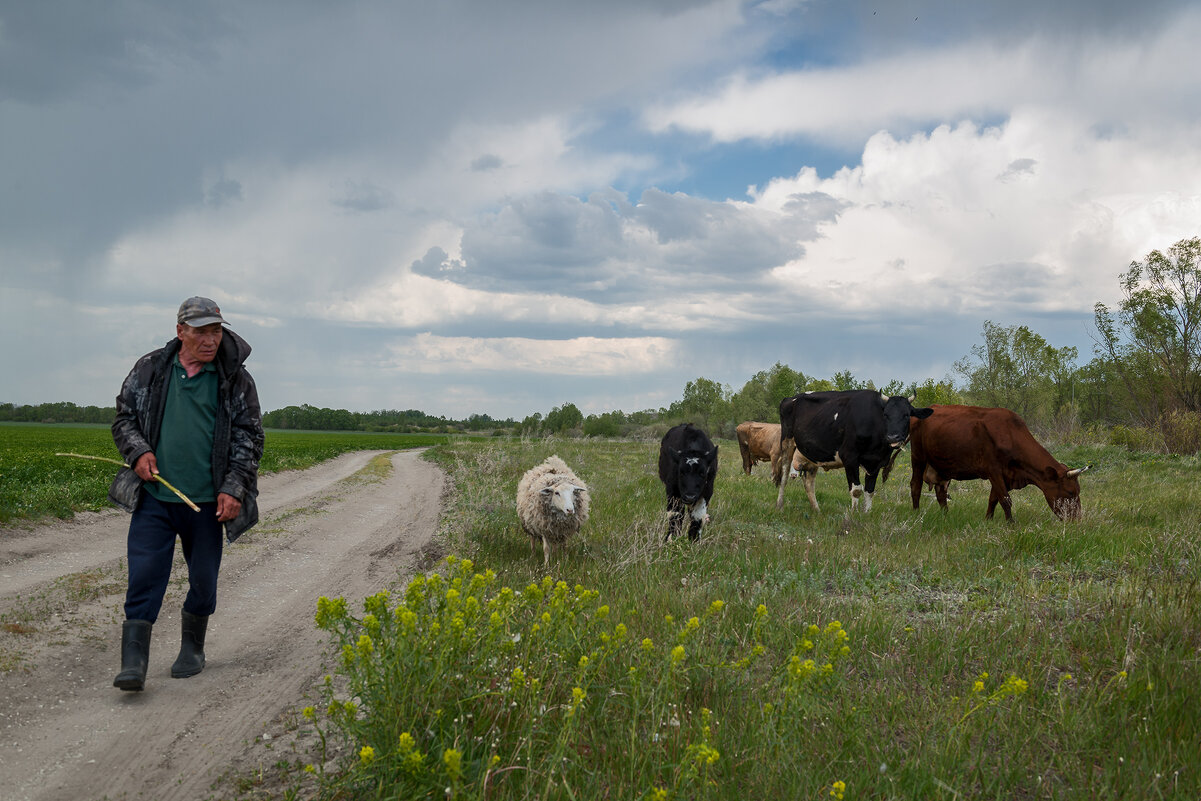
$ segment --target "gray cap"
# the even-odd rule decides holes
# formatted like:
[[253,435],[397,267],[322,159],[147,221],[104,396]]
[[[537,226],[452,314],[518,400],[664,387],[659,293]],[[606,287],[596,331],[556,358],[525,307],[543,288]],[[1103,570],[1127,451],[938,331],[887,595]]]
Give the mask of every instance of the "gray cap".
[[187,324],[193,327],[200,327],[216,323],[226,323],[217,304],[209,298],[194,296],[186,300],[180,305],[177,317],[178,324]]

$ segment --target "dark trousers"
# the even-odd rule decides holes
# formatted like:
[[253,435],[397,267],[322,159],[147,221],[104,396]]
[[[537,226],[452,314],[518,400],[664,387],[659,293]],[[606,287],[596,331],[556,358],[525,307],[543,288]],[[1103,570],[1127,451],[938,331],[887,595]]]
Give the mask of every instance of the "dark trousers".
[[215,502],[197,504],[201,512],[195,512],[183,503],[163,503],[145,491],[131,519],[128,537],[128,555],[129,581],[124,609],[126,618],[156,622],[170,577],[174,555],[175,541],[178,533],[188,571],[189,589],[182,608],[193,615],[207,616],[215,612],[217,583],[223,544],[223,524],[217,521]]

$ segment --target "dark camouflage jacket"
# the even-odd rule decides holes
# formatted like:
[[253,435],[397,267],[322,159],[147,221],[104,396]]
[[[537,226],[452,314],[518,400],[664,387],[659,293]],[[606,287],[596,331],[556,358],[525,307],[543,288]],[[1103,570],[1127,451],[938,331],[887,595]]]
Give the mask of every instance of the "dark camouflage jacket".
[[[251,346],[233,331],[226,329],[214,363],[218,373],[218,402],[211,464],[214,484],[219,493],[226,493],[240,500],[243,505],[237,518],[225,524],[227,539],[231,542],[258,521],[257,475],[264,444],[264,435],[256,386],[243,364],[251,352]],[[169,379],[169,369],[182,344],[177,337],[164,347],[141,357],[126,378],[116,399],[116,417],[112,426],[114,442],[127,464],[134,465],[139,457],[157,447]],[[122,468],[110,486],[109,499],[130,513],[136,508],[143,490],[142,481],[131,468]]]

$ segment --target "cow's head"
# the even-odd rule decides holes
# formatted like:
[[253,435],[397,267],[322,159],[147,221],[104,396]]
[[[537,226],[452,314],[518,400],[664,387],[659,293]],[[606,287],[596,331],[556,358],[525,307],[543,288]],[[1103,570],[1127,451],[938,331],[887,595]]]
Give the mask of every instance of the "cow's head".
[[1052,510],[1060,520],[1077,520],[1081,517],[1080,488],[1077,476],[1089,469],[1090,465],[1083,468],[1067,469],[1061,466],[1048,466],[1046,470],[1048,482],[1044,488],[1044,494]]
[[671,448],[671,454],[677,465],[677,487],[681,500],[690,506],[701,498],[711,475],[716,473],[717,457],[717,446],[705,452],[691,451],[682,452]]
[[885,427],[885,440],[894,449],[903,447],[909,436],[910,417],[922,419],[930,416],[933,412],[933,408],[921,408],[912,406],[912,399],[901,396],[893,396],[886,398],[881,395],[883,402],[883,412]]
[[575,513],[576,505],[576,493],[584,492],[584,488],[567,481],[561,481],[556,484],[542,488],[540,493],[549,503],[551,510],[563,515],[570,515]]

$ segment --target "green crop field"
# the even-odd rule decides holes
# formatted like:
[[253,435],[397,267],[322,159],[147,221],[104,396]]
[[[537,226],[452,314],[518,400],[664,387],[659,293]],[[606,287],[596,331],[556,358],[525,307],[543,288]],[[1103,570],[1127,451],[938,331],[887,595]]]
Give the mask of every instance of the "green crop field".
[[[948,515],[925,496],[917,513],[909,507],[907,462],[877,494],[872,512],[851,517],[843,473],[818,476],[819,513],[809,512],[800,482],[790,484],[786,508],[778,512],[765,464],[743,476],[735,443],[721,442],[721,473],[702,541],[664,544],[663,491],[656,475],[657,444],[537,440],[454,444],[430,452],[454,476],[456,492],[442,529],[453,561],[405,588],[368,599],[363,609],[329,598],[316,616],[343,650],[323,708],[302,711],[324,738],[346,738],[343,761],[294,766],[295,793],[322,798],[453,798],[990,799],[1201,798],[1201,525],[1196,514],[1198,459],[1138,455],[1114,448],[1073,448],[1055,454],[1071,466],[1094,465],[1082,478],[1084,518],[1075,524],[1057,521],[1034,486],[1014,494],[1015,523],[984,519],[988,489],[983,482],[954,483]],[[512,495],[523,471],[555,451],[592,487],[592,518],[547,575],[516,520]]]
[[[100,425],[57,425],[0,423],[0,525],[23,519],[36,519],[49,516],[65,518],[77,511],[95,511],[112,507],[107,498],[107,489],[117,469],[114,464],[55,455],[60,452],[119,459],[109,427]],[[452,440],[449,435],[287,431],[268,430],[260,469],[265,472],[306,468],[350,450],[396,450],[434,445]]]

